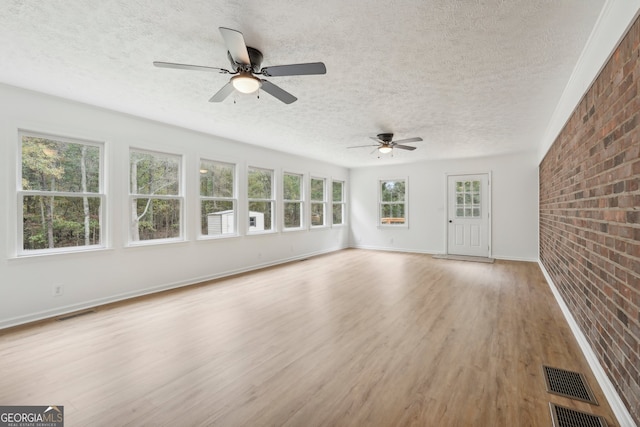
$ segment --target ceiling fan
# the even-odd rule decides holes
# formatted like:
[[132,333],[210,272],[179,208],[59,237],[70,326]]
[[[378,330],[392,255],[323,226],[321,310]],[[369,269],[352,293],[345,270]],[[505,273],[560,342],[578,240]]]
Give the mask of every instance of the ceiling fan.
[[268,81],[255,76],[260,75],[267,77],[326,74],[325,64],[321,62],[273,66],[261,68],[263,56],[259,50],[246,45],[242,33],[232,29],[220,27],[220,31],[224,40],[232,70],[214,67],[174,63],[157,61],[153,62],[156,67],[217,72],[224,74],[230,74],[234,75],[226,85],[210,98],[209,102],[221,102],[235,90],[247,94],[254,93],[260,88],[284,103],[289,104],[294,102],[298,99],[288,92]]
[[371,147],[375,146],[378,151],[383,154],[391,152],[394,148],[413,151],[418,147],[403,145],[407,143],[423,141],[422,137],[416,137],[395,141],[393,141],[393,133],[381,133],[374,137],[369,137],[378,143],[374,144],[348,147],[346,148],[352,148]]

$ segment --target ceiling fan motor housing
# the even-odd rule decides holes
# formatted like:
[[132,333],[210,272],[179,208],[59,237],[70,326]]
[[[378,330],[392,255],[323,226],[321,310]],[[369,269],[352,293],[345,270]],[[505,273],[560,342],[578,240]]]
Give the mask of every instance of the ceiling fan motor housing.
[[254,48],[247,46],[247,50],[251,64],[248,67],[247,64],[240,64],[235,62],[231,56],[230,52],[227,52],[227,56],[233,69],[237,71],[241,70],[245,71],[249,71],[253,73],[257,73],[260,72],[261,66],[263,59],[263,54],[258,50]]
[[381,141],[386,143],[390,143],[392,141],[394,133],[381,133],[377,135],[377,138]]

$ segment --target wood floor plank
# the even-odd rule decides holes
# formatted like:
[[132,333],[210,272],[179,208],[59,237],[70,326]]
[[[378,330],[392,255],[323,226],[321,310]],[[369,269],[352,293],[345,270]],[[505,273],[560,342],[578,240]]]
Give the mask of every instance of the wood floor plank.
[[[97,309],[95,313],[63,321],[46,322],[0,332],[0,405],[64,404],[66,426],[114,425],[255,426],[471,426],[550,426],[548,401],[603,416],[613,426],[615,420],[536,263],[497,261],[492,264],[433,259],[430,255],[393,253],[352,249]],[[600,404],[596,406],[546,393],[541,365],[545,364],[584,373]]]

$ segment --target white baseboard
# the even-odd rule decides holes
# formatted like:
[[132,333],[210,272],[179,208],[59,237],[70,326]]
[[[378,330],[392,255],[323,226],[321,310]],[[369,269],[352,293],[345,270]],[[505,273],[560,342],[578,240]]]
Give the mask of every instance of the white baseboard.
[[621,427],[637,427],[630,413],[624,404],[618,393],[599,362],[595,353],[589,344],[584,334],[579,327],[573,316],[543,264],[538,259],[538,263],[557,302],[567,321],[590,367],[617,419],[617,421]]
[[396,252],[405,253],[414,253],[434,255],[438,253],[434,252],[412,249],[394,247],[374,246],[364,245],[351,245],[350,248],[354,249],[358,249],[380,251]]
[[[379,251],[404,252],[402,253],[415,253],[433,255],[447,255],[440,251],[433,251],[413,249],[402,248],[394,247],[376,246],[370,245],[356,245],[352,244],[350,247],[354,249],[376,250]],[[493,255],[490,257],[499,260],[511,261],[532,262],[538,262],[537,258],[516,257],[504,256],[497,256]]]

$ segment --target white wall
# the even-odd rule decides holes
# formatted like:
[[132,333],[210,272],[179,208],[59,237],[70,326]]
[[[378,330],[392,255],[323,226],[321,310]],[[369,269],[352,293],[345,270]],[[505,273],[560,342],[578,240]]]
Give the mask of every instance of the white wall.
[[[394,166],[386,166],[352,169],[350,173],[351,209],[351,246],[362,248],[429,253],[445,253],[446,217],[445,174],[481,173],[492,172],[492,254],[494,258],[535,261],[538,257],[538,174],[536,152],[461,160],[441,160]],[[377,226],[378,179],[408,178],[409,184],[409,228],[381,228]]]
[[[231,141],[19,89],[0,85],[0,210],[0,328],[133,296],[173,287],[348,247],[348,226],[251,236],[210,240],[198,240],[199,217],[197,204],[199,157],[238,163],[241,178],[248,165],[275,169],[278,180],[283,170],[296,172],[348,182],[348,169]],[[108,214],[106,225],[107,250],[29,257],[16,257],[16,225],[18,208],[15,195],[18,140],[17,132],[19,128],[28,130],[106,142]],[[182,154],[185,160],[186,194],[185,242],[137,247],[127,247],[128,205],[128,147],[144,148]],[[239,180],[239,221],[246,219],[246,201],[242,197],[245,180]],[[64,284],[64,296],[52,297],[53,284]]]

